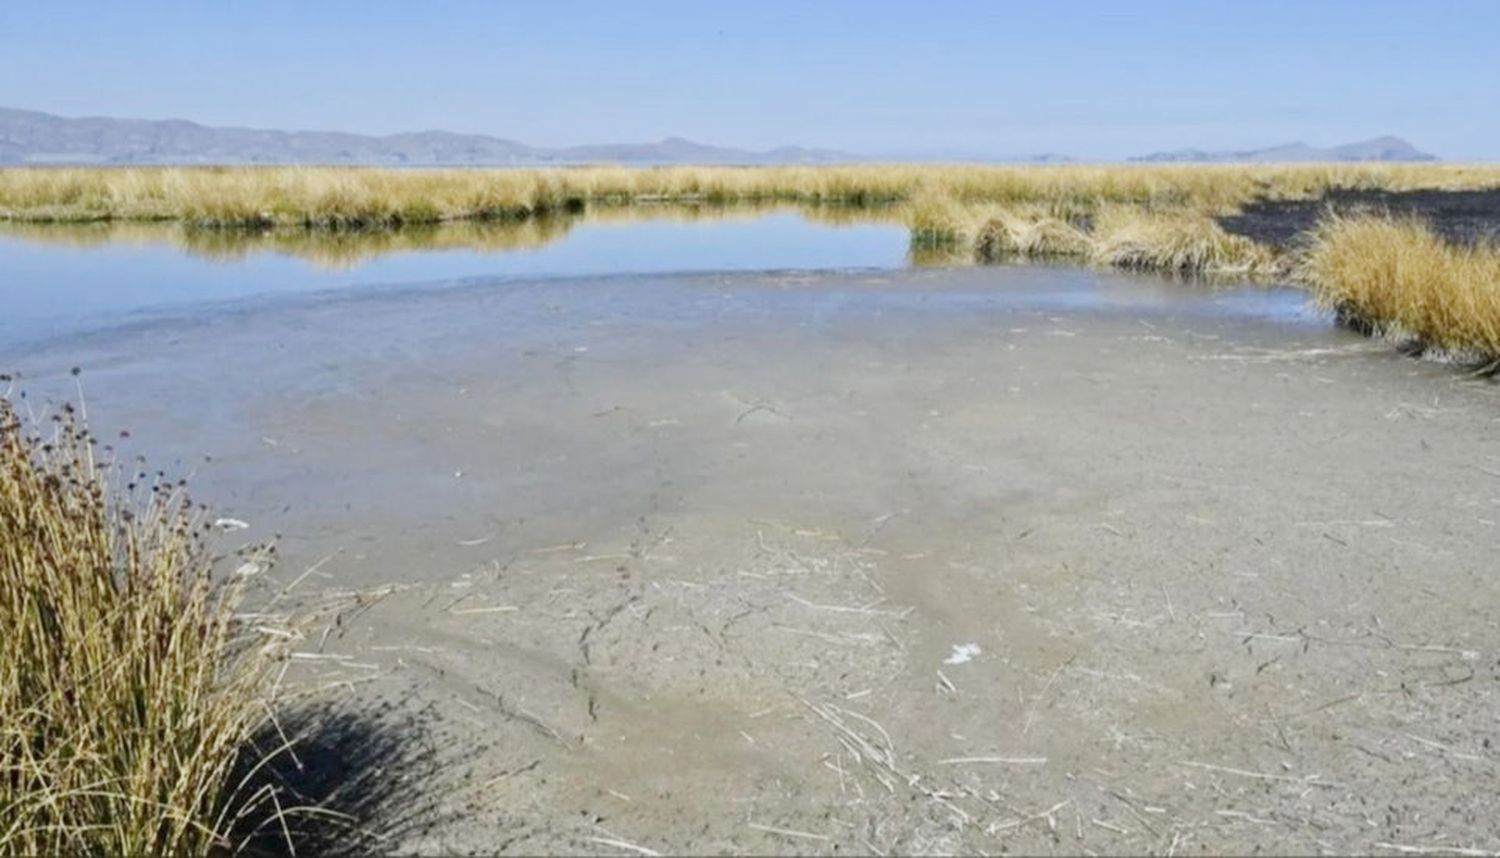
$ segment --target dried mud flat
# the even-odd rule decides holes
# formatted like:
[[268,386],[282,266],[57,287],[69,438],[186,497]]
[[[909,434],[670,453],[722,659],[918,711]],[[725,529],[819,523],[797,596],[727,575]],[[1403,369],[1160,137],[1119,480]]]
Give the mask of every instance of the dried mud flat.
[[[352,705],[421,716],[406,736],[412,754],[385,754],[378,778],[404,784],[399,803],[372,801],[368,824],[389,851],[454,853],[1393,852],[1420,854],[1500,849],[1500,709],[1495,549],[1500,539],[1500,404],[1493,386],[1284,311],[1293,299],[1273,293],[1206,293],[1157,281],[1066,270],[993,268],[872,274],[683,276],[461,287],[245,308],[160,331],[146,328],[52,346],[20,360],[35,384],[82,362],[96,418],[168,449],[213,455],[196,475],[197,491],[262,532],[281,531],[286,570],[327,586],[390,590],[331,634],[308,667],[356,677]],[[357,750],[326,764],[351,775],[365,764]]]

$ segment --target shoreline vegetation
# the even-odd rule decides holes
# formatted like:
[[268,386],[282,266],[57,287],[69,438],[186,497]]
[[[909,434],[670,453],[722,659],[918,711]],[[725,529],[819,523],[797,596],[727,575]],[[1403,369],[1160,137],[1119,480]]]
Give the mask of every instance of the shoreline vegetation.
[[315,614],[278,610],[277,600],[252,612],[249,597],[272,562],[269,547],[255,545],[220,559],[210,549],[212,519],[189,499],[183,484],[112,461],[114,452],[91,436],[81,409],[66,405],[50,418],[31,417],[21,398],[0,392],[0,713],[0,855],[225,855],[252,840],[293,830],[287,820],[305,810],[268,776],[293,743],[276,719],[292,696],[281,688],[291,652],[303,639],[302,629]]
[[[0,170],[0,221],[42,229],[45,224],[177,223],[191,235],[186,244],[232,251],[235,233],[258,230],[285,247],[302,246],[298,236],[376,236],[399,248],[402,232],[451,225],[465,227],[451,242],[477,241],[499,248],[544,242],[566,230],[566,217],[638,208],[797,205],[831,220],[877,212],[908,227],[914,257],[985,262],[1047,258],[1132,270],[1292,280],[1354,327],[1478,364],[1500,358],[1500,250],[1490,242],[1463,244],[1444,241],[1419,219],[1382,213],[1328,214],[1288,250],[1226,231],[1220,221],[1263,201],[1317,201],[1337,192],[1500,191],[1500,167],[1450,164],[1331,164],[1327,165],[1209,165],[1025,166],[864,165],[815,167],[710,167],[427,170],[313,167],[107,168],[16,168]],[[485,231],[485,224],[529,224],[530,231],[505,239]]]

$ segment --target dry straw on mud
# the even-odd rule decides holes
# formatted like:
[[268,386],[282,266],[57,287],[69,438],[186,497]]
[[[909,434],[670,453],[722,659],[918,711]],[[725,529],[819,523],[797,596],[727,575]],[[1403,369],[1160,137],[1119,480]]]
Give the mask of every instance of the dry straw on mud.
[[244,831],[254,818],[274,819],[278,797],[265,789],[252,793],[237,782],[247,741],[272,718],[269,704],[295,630],[273,615],[244,613],[244,597],[265,558],[240,557],[238,570],[226,577],[214,574],[202,512],[194,512],[181,485],[158,480],[119,494],[106,482],[112,467],[95,459],[98,450],[83,423],[70,407],[44,423],[22,418],[8,399],[0,398],[0,855],[209,855],[234,849],[231,831]]

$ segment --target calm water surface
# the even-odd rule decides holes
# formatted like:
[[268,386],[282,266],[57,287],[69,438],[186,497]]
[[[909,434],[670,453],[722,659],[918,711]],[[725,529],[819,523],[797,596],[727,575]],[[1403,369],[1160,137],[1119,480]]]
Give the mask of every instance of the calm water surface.
[[240,239],[211,233],[188,239],[177,226],[113,228],[52,226],[0,229],[0,348],[149,318],[208,304],[249,297],[483,277],[524,278],[709,271],[870,269],[899,268],[907,263],[907,233],[902,227],[882,224],[840,225],[821,224],[795,213],[781,212],[747,218],[691,221],[583,222],[551,228],[500,228],[490,233],[460,232],[452,247],[445,231],[392,242],[389,236],[343,237],[320,241],[287,241],[267,237]]
[[[922,264],[909,250],[906,228],[891,222],[837,222],[805,212],[779,210],[721,215],[675,212],[653,212],[505,225],[461,225],[393,233],[335,234],[295,231],[264,233],[193,231],[174,225],[0,225],[0,354],[15,354],[74,335],[192,314],[228,304],[334,292],[490,279],[499,281],[696,272],[890,270]],[[1300,291],[1253,288],[1216,289],[1155,278],[1101,278],[1073,269],[1059,269],[1045,287],[1014,290],[1005,300],[1024,306],[1066,312],[1098,309],[1127,312],[1173,308],[1191,312],[1300,321],[1313,318]]]

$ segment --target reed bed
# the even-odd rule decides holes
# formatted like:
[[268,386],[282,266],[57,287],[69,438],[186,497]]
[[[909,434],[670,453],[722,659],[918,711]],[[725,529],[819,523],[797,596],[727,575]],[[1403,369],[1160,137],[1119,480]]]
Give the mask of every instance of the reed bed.
[[369,168],[295,167],[127,168],[20,168],[0,170],[0,219],[16,221],[177,220],[205,227],[299,225],[332,228],[529,217],[592,205],[627,205],[645,202],[776,202],[866,205],[945,199],[960,205],[1038,203],[1089,210],[1105,203],[1188,208],[1207,213],[1226,213],[1254,198],[1308,199],[1335,188],[1402,190],[1416,188],[1468,189],[1500,187],[1500,168],[1462,165],[1147,165],[1011,167],[907,164],[815,167],[675,167],[659,168],[587,167],[545,170],[494,169],[410,171]]
[[206,542],[208,524],[178,484],[141,478],[134,488],[117,493],[105,478],[112,468],[94,457],[102,452],[70,407],[45,424],[21,418],[8,399],[0,398],[0,855],[226,855],[234,846],[231,833],[257,818],[275,817],[277,796],[264,790],[251,793],[233,780],[248,740],[271,719],[269,704],[287,648],[298,635],[276,616],[244,613],[245,591],[267,562],[263,556],[241,557],[235,574],[216,577]]

